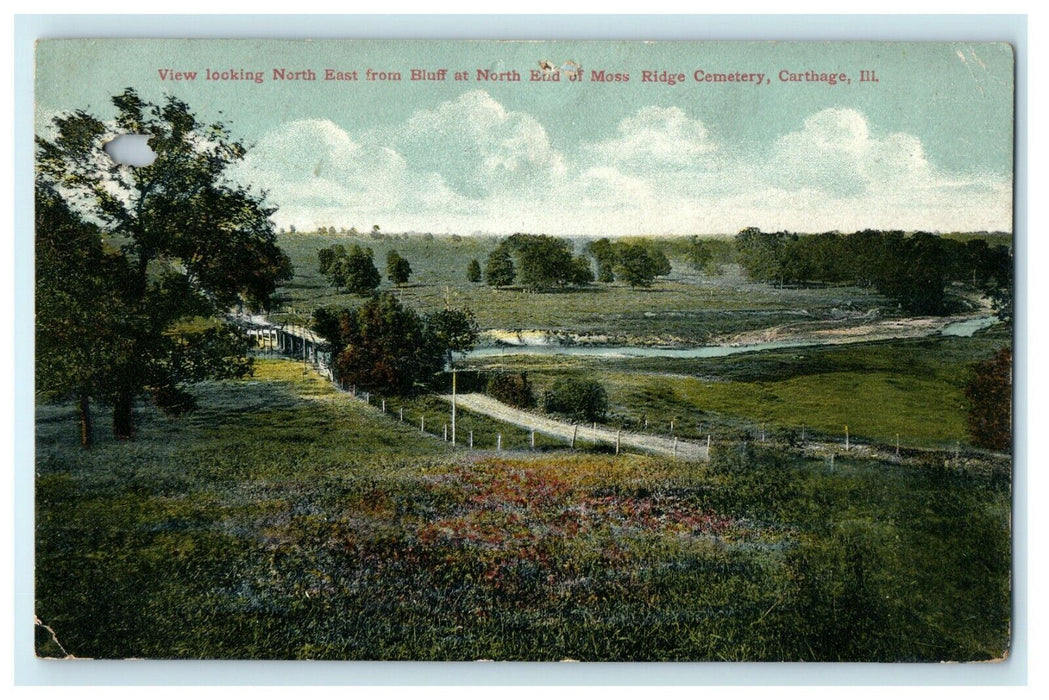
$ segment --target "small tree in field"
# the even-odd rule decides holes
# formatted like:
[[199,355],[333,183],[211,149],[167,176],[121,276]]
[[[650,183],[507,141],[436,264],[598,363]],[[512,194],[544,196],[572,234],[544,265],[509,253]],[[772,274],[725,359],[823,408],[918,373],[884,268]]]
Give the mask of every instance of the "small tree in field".
[[395,250],[390,250],[387,256],[387,278],[394,284],[398,286],[408,283],[412,270],[409,261],[403,257]]
[[989,449],[1002,451],[1010,448],[1012,441],[1011,425],[1012,411],[1012,359],[1011,348],[1001,348],[992,358],[971,366],[965,392],[970,404],[968,419],[969,433],[975,445]]
[[513,284],[516,276],[515,266],[509,252],[501,247],[493,251],[489,256],[485,273],[485,281],[490,286],[507,286]]
[[474,259],[469,262],[467,269],[467,277],[468,281],[475,284],[480,282],[482,278],[482,273],[480,264],[478,260]]

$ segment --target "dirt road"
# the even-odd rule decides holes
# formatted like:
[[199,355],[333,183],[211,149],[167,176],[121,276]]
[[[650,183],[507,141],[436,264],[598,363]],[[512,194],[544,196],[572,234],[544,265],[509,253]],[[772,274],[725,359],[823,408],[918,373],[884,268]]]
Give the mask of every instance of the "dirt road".
[[[468,410],[545,435],[561,438],[567,442],[571,442],[574,432],[578,440],[616,445],[617,430],[589,425],[575,425],[516,409],[481,393],[459,394],[456,400],[458,407]],[[621,445],[657,454],[691,460],[708,460],[707,444],[665,437],[622,431],[618,436]],[[452,395],[442,395],[442,399],[451,402]]]

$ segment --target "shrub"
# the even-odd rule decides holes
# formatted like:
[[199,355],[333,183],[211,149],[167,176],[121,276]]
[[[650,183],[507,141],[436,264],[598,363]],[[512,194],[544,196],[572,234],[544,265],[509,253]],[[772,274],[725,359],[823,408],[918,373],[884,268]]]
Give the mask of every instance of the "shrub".
[[968,416],[969,433],[974,444],[980,447],[1002,451],[1009,449],[1012,441],[1011,425],[1012,381],[1012,362],[1011,351],[1008,347],[1000,349],[991,359],[974,364],[970,369],[965,391],[970,405]]
[[519,408],[530,408],[535,406],[536,402],[535,396],[531,385],[527,377],[527,373],[500,373],[491,377],[487,384],[486,391],[487,395],[509,405]]
[[608,412],[609,404],[606,391],[601,384],[593,380],[564,378],[557,381],[550,390],[544,394],[544,408],[547,412],[562,414],[573,418],[592,422],[602,420]]

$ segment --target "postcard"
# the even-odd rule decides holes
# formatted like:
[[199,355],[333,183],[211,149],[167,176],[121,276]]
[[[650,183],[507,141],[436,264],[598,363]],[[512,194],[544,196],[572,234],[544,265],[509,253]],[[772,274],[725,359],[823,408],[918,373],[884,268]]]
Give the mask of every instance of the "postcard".
[[1001,661],[1011,654],[1014,52],[1008,43],[68,39],[39,41],[36,54],[35,653],[47,658],[597,661]]

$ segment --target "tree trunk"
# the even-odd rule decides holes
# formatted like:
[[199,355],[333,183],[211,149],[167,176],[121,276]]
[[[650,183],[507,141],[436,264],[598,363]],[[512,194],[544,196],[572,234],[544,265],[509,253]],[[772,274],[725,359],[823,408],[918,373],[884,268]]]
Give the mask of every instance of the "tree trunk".
[[134,423],[134,400],[132,394],[125,392],[121,392],[116,399],[113,410],[113,431],[115,439],[128,440],[133,439],[135,430]]
[[78,395],[77,408],[81,447],[88,448],[93,445],[93,428],[90,405],[90,397],[85,393]]

